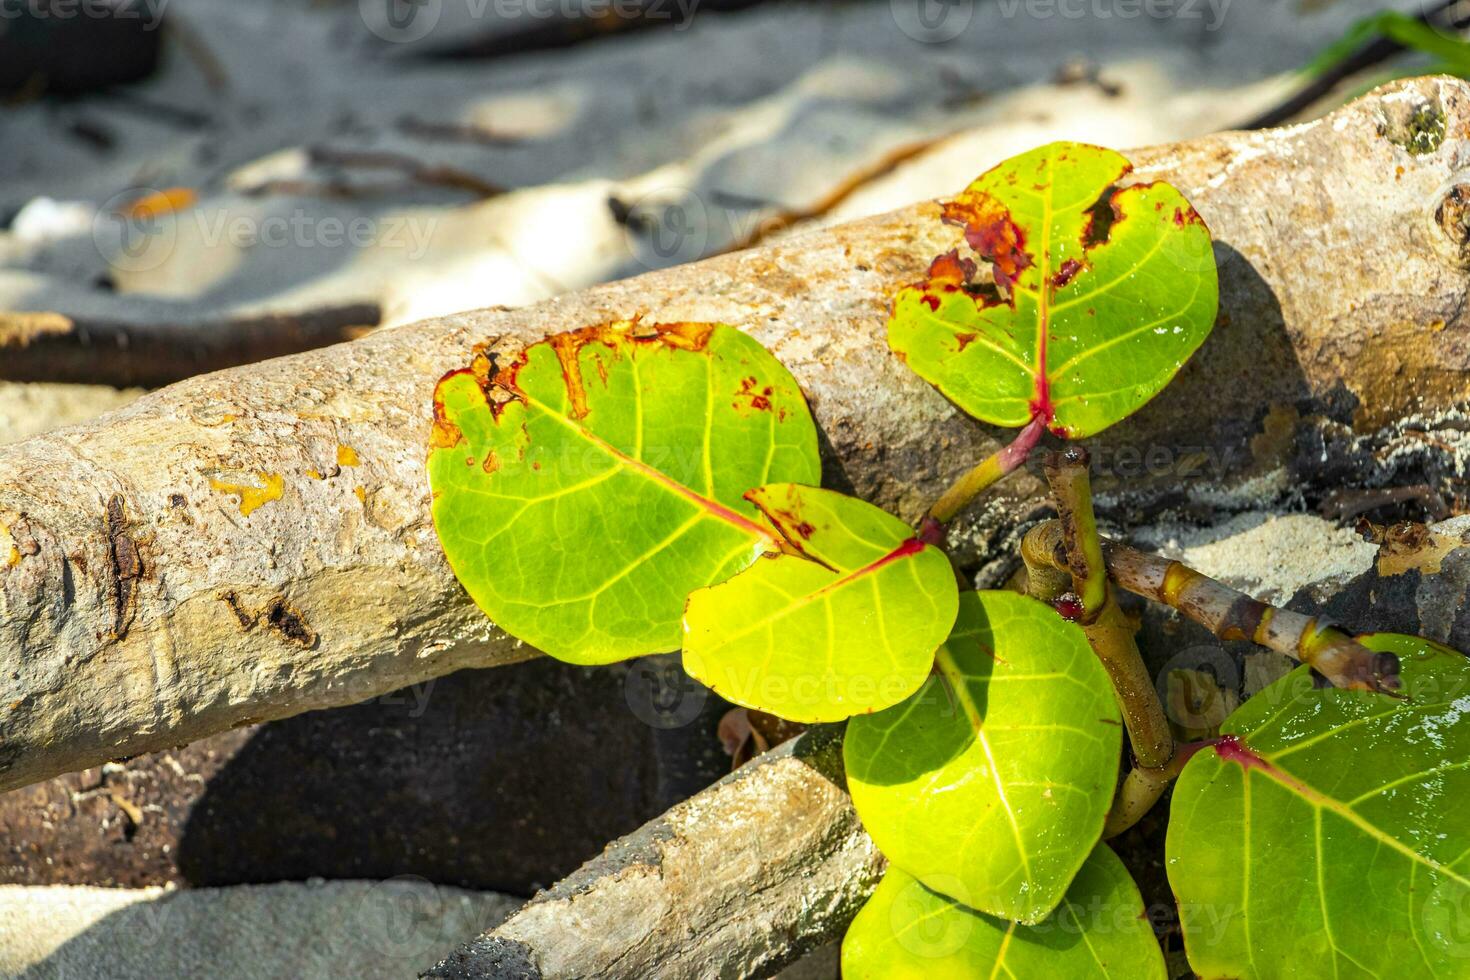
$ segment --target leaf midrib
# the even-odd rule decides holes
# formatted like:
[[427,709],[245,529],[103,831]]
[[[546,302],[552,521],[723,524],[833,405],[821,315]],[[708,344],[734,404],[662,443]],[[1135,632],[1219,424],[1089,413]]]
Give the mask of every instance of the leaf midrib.
[[[792,598],[774,611],[750,622],[745,628],[723,637],[710,651],[720,650],[745,637],[778,621],[852,583],[875,573],[882,568],[923,553],[927,546],[908,555],[899,554],[912,539],[908,539],[895,546],[887,553],[857,569],[838,574],[837,578],[810,592]],[[772,559],[780,561],[802,561],[821,565],[809,558],[798,555],[783,555]]]
[[[1250,755],[1254,761],[1242,765],[1246,781],[1253,771],[1285,788],[1310,806],[1333,813],[1382,846],[1398,852],[1415,864],[1420,864],[1465,886],[1470,887],[1470,879],[1459,873],[1420,853],[1391,834],[1378,827],[1343,801],[1329,795],[1281,768],[1268,756],[1256,753],[1241,738],[1238,743],[1240,750]],[[1222,766],[1227,766],[1232,762],[1219,755],[1217,746],[1217,759]]]
[[721,503],[695,491],[652,466],[624,452],[583,426],[570,419],[564,414],[521,390],[517,395],[528,408],[534,408],[555,422],[604,452],[620,465],[668,491],[688,501],[714,519],[720,520],[756,539],[770,542],[772,550],[780,550],[780,545],[773,534],[750,519]]
[[1011,804],[985,730],[984,722],[967,686],[967,677],[955,661],[946,644],[936,652],[935,663],[950,685],[956,699],[964,710],[988,763],[996,792],[1010,827],[1023,872],[1027,880],[1034,880],[1029,857],[1014,808]]

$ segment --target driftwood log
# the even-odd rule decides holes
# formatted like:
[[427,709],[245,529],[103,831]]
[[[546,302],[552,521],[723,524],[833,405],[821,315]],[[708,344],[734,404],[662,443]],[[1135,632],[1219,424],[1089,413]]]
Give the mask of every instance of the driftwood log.
[[573,874],[537,896],[496,929],[462,946],[424,976],[445,980],[570,980],[620,980],[632,977],[696,980],[715,976],[766,977],[839,936],[882,875],[883,859],[863,830],[847,794],[841,755],[841,726],[821,726],[764,755],[618,841]]
[[[509,662],[534,653],[496,629],[465,599],[445,564],[432,531],[423,468],[432,385],[484,341],[514,348],[547,332],[637,315],[656,321],[728,321],[752,332],[788,365],[807,391],[824,434],[827,481],[914,519],[952,476],[998,445],[998,432],[965,419],[886,351],[883,328],[889,294],[959,240],[930,201],[878,217],[566,296],[523,310],[479,311],[378,332],[359,341],[187,380],[97,420],[0,449],[0,789],[192,739],[237,725],[357,701],[463,667]],[[1323,423],[1366,435],[1409,414],[1446,411],[1470,396],[1467,215],[1470,181],[1470,86],[1436,77],[1387,86],[1316,122],[1274,131],[1222,135],[1134,152],[1140,176],[1168,178],[1188,195],[1217,236],[1222,282],[1220,326],[1172,387],[1105,441],[1219,460],[1218,483],[1255,479],[1290,453],[1292,429]],[[980,529],[1002,526],[1040,486],[1023,477],[983,509]],[[1178,491],[1179,469],[1139,477],[1135,492]]]
[[349,304],[286,314],[247,315],[192,321],[131,323],[124,320],[67,316],[57,313],[0,313],[0,380],[105,384],[120,387],[165,385],[191,376],[277,356],[320,348],[356,337],[381,322],[381,310],[373,304]]

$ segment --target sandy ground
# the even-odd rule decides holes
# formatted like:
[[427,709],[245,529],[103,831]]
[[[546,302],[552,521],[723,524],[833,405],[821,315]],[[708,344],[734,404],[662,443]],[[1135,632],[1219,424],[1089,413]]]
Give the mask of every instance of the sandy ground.
[[400,979],[434,965],[448,949],[503,920],[520,902],[515,898],[432,885],[420,879],[403,878],[384,882],[347,881],[292,883],[195,890],[0,886],[0,974],[10,977],[127,980],[157,980],[164,977],[227,977],[245,980],[342,977]]
[[[387,324],[496,304],[512,305],[727,248],[780,210],[808,208],[903,146],[950,135],[940,146],[858,189],[823,218],[835,221],[952,191],[1007,154],[1061,136],[1130,147],[1230,127],[1278,99],[1298,66],[1374,3],[1350,0],[1320,7],[1266,0],[1176,0],[1161,17],[1126,16],[1123,0],[1096,0],[1082,16],[1062,15],[1032,0],[951,4],[943,32],[919,29],[911,1],[769,4],[738,13],[698,12],[684,28],[643,32],[554,52],[471,61],[423,59],[424,48],[517,23],[475,17],[469,0],[441,0],[433,32],[411,44],[383,40],[363,20],[375,0],[176,0],[165,12],[198,39],[192,46],[172,45],[161,77],[116,95],[13,107],[0,114],[0,221],[0,309],[59,311],[68,315],[191,321],[241,311],[298,311],[335,303],[377,302]],[[494,197],[428,185],[367,152],[443,167],[509,191]],[[122,218],[117,209],[145,193],[181,187],[198,201],[161,217]],[[78,122],[109,135],[107,151],[71,134]]]

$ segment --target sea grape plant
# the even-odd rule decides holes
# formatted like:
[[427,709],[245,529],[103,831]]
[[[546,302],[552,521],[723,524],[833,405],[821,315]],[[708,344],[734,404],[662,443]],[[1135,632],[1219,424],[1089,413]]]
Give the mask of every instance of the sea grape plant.
[[[732,325],[625,320],[555,335],[503,360],[482,352],[438,383],[428,464],[434,522],[450,565],[470,595],[500,628],[557,658],[586,665],[681,649],[687,672],[733,703],[803,723],[847,721],[844,759],[853,803],[890,869],[843,942],[844,977],[1166,977],[1165,961],[1129,872],[1103,839],[1127,829],[1175,781],[1166,856],[1190,963],[1206,977],[1462,976],[1470,949],[1457,930],[1470,893],[1470,810],[1466,810],[1470,662],[1420,638],[1376,634],[1356,639],[1314,619],[1256,602],[1181,565],[1102,540],[1093,515],[1085,452],[1076,446],[1044,460],[1059,516],[1025,535],[1023,589],[963,590],[944,548],[947,523],[983,490],[1025,463],[1047,433],[1066,441],[1092,436],[1128,416],[1160,391],[1210,334],[1219,298],[1210,232],[1189,202],[1166,182],[1136,180],[1123,156],[1099,147],[1059,142],[1005,161],[943,206],[942,219],[962,230],[964,242],[934,259],[924,279],[896,291],[887,328],[892,351],[971,416],[1018,432],[1009,444],[965,473],[914,528],[869,503],[822,487],[816,426],[796,381],[771,354]],[[1119,586],[1171,605],[1222,635],[1294,654],[1304,666],[1246,702],[1208,741],[1176,745],[1115,594]]]

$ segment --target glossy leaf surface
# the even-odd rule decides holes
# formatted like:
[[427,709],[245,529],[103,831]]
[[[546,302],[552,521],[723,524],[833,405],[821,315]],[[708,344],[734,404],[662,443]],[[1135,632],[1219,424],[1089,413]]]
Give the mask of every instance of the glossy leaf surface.
[[555,336],[528,348],[515,363],[498,369],[485,358],[441,380],[435,394],[436,418],[428,463],[435,525],[451,567],[471,596],[500,628],[558,658],[579,663],[602,663],[679,647],[683,602],[690,591],[733,575],[777,544],[742,494],[768,480],[817,480],[819,473],[815,428],[803,398],[789,372],[755,341],[731,327],[705,324],[649,325],[618,323]]
[[842,946],[843,980],[972,980],[976,978],[1015,978],[1019,980],[1163,980],[1167,976],[1162,953],[1149,925],[1139,891],[1124,866],[1106,845],[1099,844],[1080,870],[1057,910],[1041,924],[1023,925],[979,913],[930,890],[904,872],[891,868],[849,929]]
[[1313,688],[1305,666],[1251,698],[1224,723],[1225,740],[1190,759],[1174,791],[1167,845],[1169,878],[1182,907],[1187,952],[1194,968],[1206,977],[1275,978],[1314,976],[1406,978],[1470,976],[1470,663],[1461,654],[1413,637],[1373,634],[1360,638],[1368,647],[1400,654],[1406,702],[1367,692]]
[[1115,790],[1122,733],[1120,713],[1106,673],[1079,628],[1042,603],[1012,592],[965,592],[953,631],[935,657],[936,671],[916,694],[895,707],[850,721],[844,748],[850,792],[865,827],[890,863],[969,906],[1003,918],[1035,923],[1050,915],[1099,838]]
[[1053,143],[1008,160],[986,173],[944,208],[944,220],[965,227],[967,242],[993,269],[994,284],[975,281],[975,263],[952,252],[935,260],[927,279],[898,293],[888,328],[890,345],[917,372],[970,414],[995,425],[1022,426],[1038,415],[1057,433],[1075,438],[1090,435],[1126,417],[1161,390],[1208,335],[1216,314],[1219,293],[1209,231],[1178,190],[1158,181],[1115,190],[1132,166],[1115,151],[1078,143]]
[[685,620],[684,666],[687,672],[735,703],[801,722],[832,721],[895,704],[913,692],[929,673],[935,651],[954,622],[959,597],[954,572],[944,552],[916,540],[908,525],[869,503],[832,491],[790,484],[761,487],[746,496],[761,510],[763,520],[796,554],[767,554],[733,579],[690,595]]

